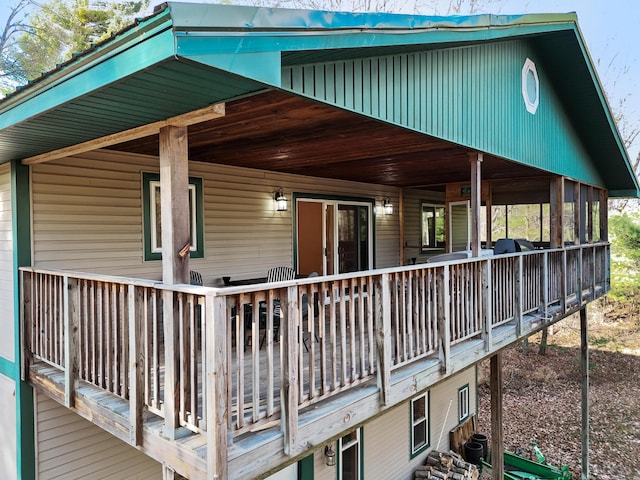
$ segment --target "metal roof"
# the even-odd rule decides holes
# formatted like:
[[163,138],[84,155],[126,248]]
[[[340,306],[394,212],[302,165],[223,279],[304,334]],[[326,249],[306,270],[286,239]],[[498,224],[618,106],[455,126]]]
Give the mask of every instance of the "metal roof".
[[453,47],[525,37],[536,50],[550,75],[572,122],[611,196],[634,196],[638,194],[638,184],[579,29],[575,14],[499,16],[492,15],[441,17],[372,13],[347,13],[234,6],[211,4],[165,3],[157,7],[153,15],[137,22],[105,42],[83,53],[0,101],[0,163],[25,158],[171,117],[213,104],[272,88],[282,88],[281,69],[288,66]]

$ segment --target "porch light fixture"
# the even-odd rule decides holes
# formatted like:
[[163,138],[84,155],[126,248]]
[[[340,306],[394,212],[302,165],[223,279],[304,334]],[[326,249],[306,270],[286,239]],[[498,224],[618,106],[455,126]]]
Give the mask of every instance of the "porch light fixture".
[[336,454],[331,445],[327,445],[324,450],[325,460],[326,465],[329,466],[335,466],[336,462]]
[[390,200],[389,198],[386,198],[383,203],[383,207],[384,213],[385,215],[389,215],[393,214],[393,205]]
[[287,211],[288,205],[288,201],[284,193],[282,188],[279,188],[274,194],[274,199],[276,203],[277,211]]

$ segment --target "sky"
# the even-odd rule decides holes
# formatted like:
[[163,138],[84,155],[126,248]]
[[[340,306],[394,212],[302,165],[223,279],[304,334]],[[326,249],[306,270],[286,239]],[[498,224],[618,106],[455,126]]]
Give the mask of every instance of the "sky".
[[[466,4],[474,3],[482,8],[481,13],[511,14],[532,13],[562,13],[573,12],[577,14],[580,28],[601,81],[609,98],[609,104],[617,114],[622,114],[623,119],[618,126],[623,139],[629,138],[629,132],[640,127],[640,0],[464,0]],[[460,0],[418,0],[422,14],[447,14],[447,7]],[[0,25],[4,25],[11,6],[19,0],[0,0]],[[640,135],[628,149],[630,160],[634,161],[640,152]],[[406,0],[397,0],[399,10],[406,10],[417,2]],[[340,1],[333,0],[333,4],[340,4],[342,10],[348,10],[350,0]],[[233,0],[229,3],[241,4],[251,0]],[[152,6],[161,2],[161,0],[151,0]],[[205,3],[206,0],[190,0],[196,3]],[[269,4],[269,0],[260,0],[262,4]]]

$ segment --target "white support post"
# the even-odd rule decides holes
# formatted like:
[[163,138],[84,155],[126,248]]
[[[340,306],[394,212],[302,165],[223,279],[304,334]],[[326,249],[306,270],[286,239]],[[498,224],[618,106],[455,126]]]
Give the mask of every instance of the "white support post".
[[480,237],[480,218],[481,196],[481,164],[483,160],[483,154],[478,152],[469,153],[469,158],[471,169],[471,248],[473,257],[479,257],[481,246]]
[[542,285],[542,300],[541,311],[544,316],[544,323],[548,322],[549,318],[549,266],[548,264],[549,256],[547,251],[544,251],[543,256],[543,262]]
[[518,256],[516,260],[516,290],[515,288],[516,299],[515,306],[516,310],[515,314],[516,316],[515,320],[516,332],[517,337],[521,336],[523,329],[523,283],[524,285],[523,277],[524,273],[523,264],[523,256]]

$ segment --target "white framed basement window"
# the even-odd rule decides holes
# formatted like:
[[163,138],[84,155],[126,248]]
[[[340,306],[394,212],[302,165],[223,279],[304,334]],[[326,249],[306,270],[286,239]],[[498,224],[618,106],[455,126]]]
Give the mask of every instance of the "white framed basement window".
[[469,384],[468,384],[458,389],[458,419],[459,423],[464,421],[469,417],[470,409]]
[[410,409],[411,433],[411,458],[413,458],[421,453],[430,446],[430,401],[429,392],[427,392],[411,400]]
[[360,428],[348,433],[338,440],[338,480],[361,480],[364,478],[363,473],[362,441],[362,429]]
[[[161,260],[162,256],[161,202],[160,180],[159,174],[143,172],[143,210],[144,232],[144,260]],[[203,224],[203,205],[202,178],[189,177],[189,207],[190,253],[190,258],[200,258],[204,257]]]

